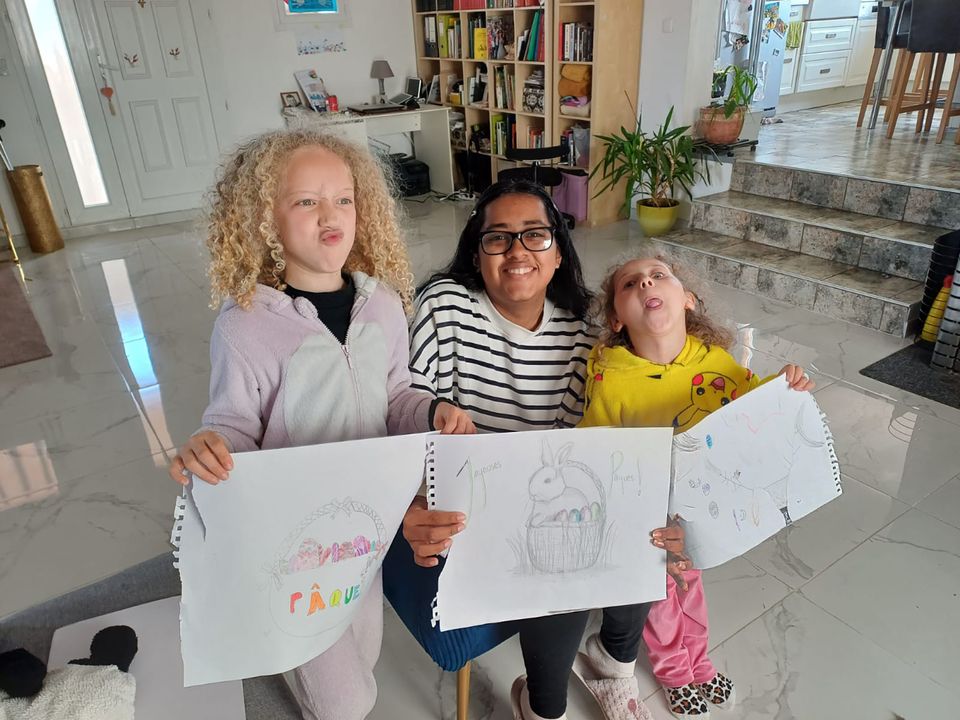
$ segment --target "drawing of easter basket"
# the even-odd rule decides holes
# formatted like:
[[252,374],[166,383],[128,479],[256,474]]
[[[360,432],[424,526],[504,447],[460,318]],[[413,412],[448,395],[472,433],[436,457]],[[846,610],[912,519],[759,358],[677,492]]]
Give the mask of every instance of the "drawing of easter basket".
[[280,629],[292,635],[309,636],[331,629],[340,613],[320,612],[340,606],[345,607],[358,598],[369,573],[387,548],[385,528],[379,515],[366,504],[347,498],[330,502],[307,515],[286,537],[280,545],[273,561],[267,566],[271,613]]
[[[535,500],[535,509],[526,530],[526,543],[530,563],[538,571],[550,573],[573,572],[593,566],[601,555],[606,527],[606,497],[601,480],[589,466],[569,459],[572,444],[567,444],[559,450],[555,458],[551,457],[548,444],[544,443],[544,465],[531,479],[531,495]],[[556,494],[554,490],[548,503],[541,503],[541,510],[538,514],[537,497],[533,489],[539,476],[541,488],[559,481],[563,493]],[[545,480],[552,472],[554,480]],[[541,511],[546,507],[546,515]]]

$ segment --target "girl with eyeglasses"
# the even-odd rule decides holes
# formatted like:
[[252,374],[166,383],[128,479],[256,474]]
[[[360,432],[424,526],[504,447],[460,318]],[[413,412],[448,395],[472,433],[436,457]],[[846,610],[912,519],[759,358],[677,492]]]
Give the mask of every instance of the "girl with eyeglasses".
[[[411,331],[411,371],[414,386],[467,410],[481,433],[574,427],[582,417],[587,358],[597,338],[588,317],[592,296],[584,284],[580,263],[561,213],[541,186],[526,181],[495,183],[481,196],[462,233],[453,259],[446,269],[432,276],[419,291]],[[431,625],[431,606],[444,560],[440,557],[469,520],[459,513],[428,510],[425,497],[415,498],[383,565],[385,594],[414,637],[444,670],[454,671],[518,632],[527,674],[516,679],[510,693],[515,720],[565,717],[568,679],[588,618],[588,611],[533,618],[443,632]],[[617,692],[602,704],[607,718],[628,720],[649,717],[631,673],[648,604],[606,609],[600,637],[608,652],[599,672],[608,674]],[[682,529],[671,527],[654,530],[652,543],[674,553],[683,553]],[[679,573],[685,559],[678,555],[671,567]]]

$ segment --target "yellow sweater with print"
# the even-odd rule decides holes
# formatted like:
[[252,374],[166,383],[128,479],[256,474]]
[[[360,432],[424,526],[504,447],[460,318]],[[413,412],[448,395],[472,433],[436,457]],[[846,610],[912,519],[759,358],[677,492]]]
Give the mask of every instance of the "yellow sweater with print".
[[688,336],[684,348],[672,363],[658,364],[637,356],[626,347],[610,347],[596,346],[589,357],[584,416],[577,427],[606,426],[629,427],[672,427],[678,432],[685,431],[714,411],[761,384],[761,380],[748,369],[743,367],[724,349],[708,346],[692,336]]

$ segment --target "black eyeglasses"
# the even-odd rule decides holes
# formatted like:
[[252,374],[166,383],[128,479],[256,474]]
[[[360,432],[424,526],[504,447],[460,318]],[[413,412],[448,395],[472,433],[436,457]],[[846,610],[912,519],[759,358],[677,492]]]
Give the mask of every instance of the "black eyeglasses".
[[488,231],[480,233],[480,247],[486,255],[500,255],[509,252],[515,241],[519,241],[524,248],[531,252],[542,252],[548,250],[552,247],[554,239],[554,227],[537,227],[527,229],[521,232],[514,233],[498,230]]

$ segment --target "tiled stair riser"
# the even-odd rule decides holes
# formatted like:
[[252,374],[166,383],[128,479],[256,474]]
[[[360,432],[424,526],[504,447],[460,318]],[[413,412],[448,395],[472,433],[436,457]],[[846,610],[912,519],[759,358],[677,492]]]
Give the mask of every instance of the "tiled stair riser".
[[842,220],[825,215],[820,224],[815,220],[790,219],[764,214],[761,209],[747,209],[725,206],[724,201],[699,198],[694,205],[691,220],[692,227],[740,238],[772,247],[832,260],[918,281],[925,279],[929,262],[931,245],[921,242],[916,242],[883,236],[884,222],[871,222],[866,217],[863,224],[872,229],[861,232],[850,232],[830,227],[830,223],[844,224]]
[[960,228],[960,192],[917,187],[896,183],[868,180],[738,160],[734,165],[731,183],[732,190],[891,219],[939,227]]
[[[721,284],[791,303],[799,307],[903,338],[916,316],[917,304],[909,300],[886,299],[867,293],[837,286],[846,280],[836,278],[820,280],[779,272],[757,264],[715,254],[698,247],[690,247],[682,243],[685,237],[681,232],[674,241],[668,234],[658,240],[668,247],[669,253],[692,272]],[[781,262],[780,258],[775,255],[766,257],[766,261]],[[741,246],[733,245],[735,252],[742,252]],[[763,262],[764,258],[758,254],[757,263]]]

